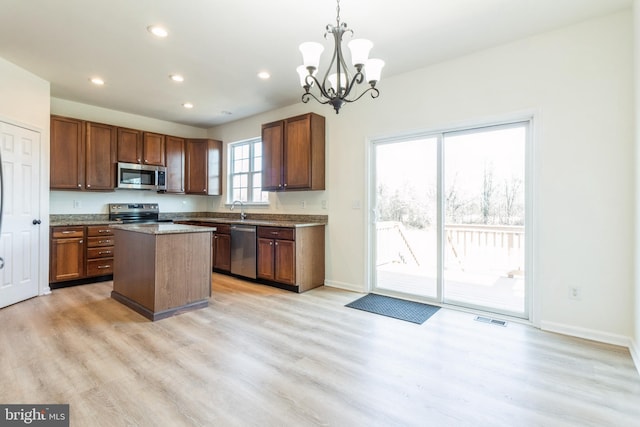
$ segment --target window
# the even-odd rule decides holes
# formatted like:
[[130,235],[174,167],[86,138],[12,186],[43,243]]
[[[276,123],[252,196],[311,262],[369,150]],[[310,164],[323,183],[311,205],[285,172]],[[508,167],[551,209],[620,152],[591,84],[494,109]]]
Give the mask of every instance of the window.
[[261,173],[262,161],[262,141],[258,138],[229,144],[229,154],[228,199],[228,203],[238,200],[248,203],[255,204],[264,204],[268,203],[268,193],[262,191]]

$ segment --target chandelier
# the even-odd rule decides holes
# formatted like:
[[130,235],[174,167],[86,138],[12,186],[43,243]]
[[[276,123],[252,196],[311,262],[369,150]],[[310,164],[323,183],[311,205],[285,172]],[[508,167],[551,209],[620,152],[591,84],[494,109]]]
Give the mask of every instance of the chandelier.
[[[355,71],[349,71],[342,50],[342,34],[349,32],[353,35],[353,30],[349,29],[346,23],[340,23],[340,0],[337,0],[337,8],[336,25],[327,24],[324,36],[326,40],[328,33],[333,35],[335,44],[333,56],[321,82],[316,79],[321,54],[324,49],[322,44],[314,42],[303,42],[299,47],[303,57],[303,64],[297,68],[300,79],[300,83],[306,92],[302,95],[302,102],[306,103],[312,98],[322,104],[331,104],[338,115],[340,107],[347,103],[355,102],[369,91],[372,98],[377,98],[379,94],[376,84],[380,79],[384,61],[380,59],[368,59],[369,53],[374,44],[370,41],[365,39],[353,39],[348,44],[351,55],[351,61]],[[364,91],[357,95],[354,87],[367,81],[369,85]],[[318,89],[318,97],[310,91],[314,86]]]

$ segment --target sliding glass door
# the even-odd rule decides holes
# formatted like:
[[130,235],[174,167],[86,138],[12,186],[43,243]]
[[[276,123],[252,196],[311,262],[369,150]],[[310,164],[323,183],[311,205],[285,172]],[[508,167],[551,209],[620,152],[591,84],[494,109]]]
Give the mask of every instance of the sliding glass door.
[[528,318],[528,292],[525,272],[526,182],[526,153],[529,135],[529,121],[484,127],[377,141],[372,145],[372,206],[373,218],[371,232],[373,247],[371,263],[374,292],[393,294]]

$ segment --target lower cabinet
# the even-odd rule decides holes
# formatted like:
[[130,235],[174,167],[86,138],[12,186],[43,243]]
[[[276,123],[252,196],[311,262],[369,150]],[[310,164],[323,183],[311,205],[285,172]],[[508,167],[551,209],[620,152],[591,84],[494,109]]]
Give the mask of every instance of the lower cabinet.
[[267,227],[258,227],[258,239],[257,274],[258,278],[264,279],[290,285],[295,285],[296,281],[295,254],[295,229]]
[[257,273],[258,279],[282,285],[287,289],[302,292],[323,285],[325,272],[324,267],[325,262],[324,253],[324,225],[292,228],[278,227],[267,227],[261,226],[257,228]]
[[58,282],[79,279],[84,276],[84,266],[85,246],[84,227],[80,226],[78,227],[53,227],[51,231],[50,252],[50,282]]
[[66,286],[64,282],[110,275],[113,273],[114,238],[113,230],[108,226],[97,225],[93,226],[51,226],[50,255],[50,283],[60,286]]
[[107,275],[113,274],[114,248],[114,241],[113,230],[107,226],[87,226],[87,257],[86,276],[89,277]]
[[213,242],[213,265],[214,269],[223,271],[230,272],[231,268],[231,245],[230,226],[227,224],[211,224],[211,226],[216,227],[217,231],[214,233]]

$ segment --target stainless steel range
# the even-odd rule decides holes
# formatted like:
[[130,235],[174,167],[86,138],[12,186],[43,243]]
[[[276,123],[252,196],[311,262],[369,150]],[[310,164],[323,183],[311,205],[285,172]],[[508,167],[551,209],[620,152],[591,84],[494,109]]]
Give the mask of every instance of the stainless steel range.
[[166,222],[171,222],[171,220],[159,220],[159,207],[157,203],[133,203],[125,204],[119,203],[117,204],[109,204],[109,220],[116,221],[121,221],[124,223],[143,223]]

